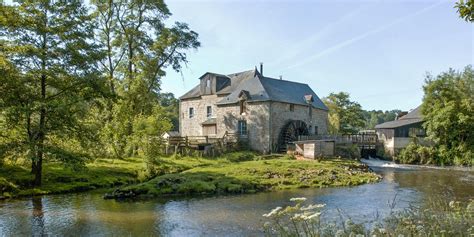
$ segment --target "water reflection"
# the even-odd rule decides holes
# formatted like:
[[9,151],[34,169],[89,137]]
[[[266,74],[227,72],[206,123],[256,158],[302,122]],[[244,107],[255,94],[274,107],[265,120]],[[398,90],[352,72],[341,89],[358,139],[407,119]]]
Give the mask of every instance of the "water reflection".
[[32,235],[35,236],[43,236],[45,235],[44,214],[43,209],[42,198],[40,197],[33,197],[32,200],[32,207],[33,205],[32,214],[32,222],[31,227],[32,225]]
[[384,177],[382,182],[354,187],[293,190],[246,195],[167,200],[159,199],[121,202],[110,200],[103,200],[101,194],[79,194],[48,196],[0,202],[0,236],[41,236],[45,235],[109,236],[163,236],[209,236],[224,235],[228,236],[261,235],[261,225],[264,221],[262,215],[277,206],[288,205],[290,197],[303,196],[313,203],[327,203],[323,216],[324,220],[337,220],[340,215],[348,216],[358,221],[370,222],[378,217],[382,218],[391,211],[389,203],[396,199],[395,210],[414,204],[421,205],[429,197],[444,196],[447,191],[453,199],[462,200],[474,197],[474,172],[421,169],[409,169],[374,167],[373,169]]

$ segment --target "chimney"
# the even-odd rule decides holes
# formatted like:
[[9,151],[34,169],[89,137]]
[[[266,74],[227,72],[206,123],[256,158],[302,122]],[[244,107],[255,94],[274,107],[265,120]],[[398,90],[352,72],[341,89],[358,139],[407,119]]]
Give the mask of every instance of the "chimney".
[[263,77],[263,62],[260,62],[260,73]]

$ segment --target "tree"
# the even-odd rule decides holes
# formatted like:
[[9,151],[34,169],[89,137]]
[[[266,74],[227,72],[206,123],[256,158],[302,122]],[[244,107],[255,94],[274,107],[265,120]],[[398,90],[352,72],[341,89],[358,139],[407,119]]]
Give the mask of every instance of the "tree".
[[385,123],[383,122],[391,121],[395,120],[396,116],[402,111],[400,110],[395,110],[387,111],[377,110],[367,111],[363,111],[365,122],[366,120],[365,128],[368,129],[374,129],[374,127],[378,124]]
[[349,94],[345,92],[340,92],[336,94],[332,93],[323,99],[325,104],[329,109],[329,129],[330,133],[335,134],[355,133],[359,130],[364,126],[365,122],[362,109],[360,104],[349,100]]
[[463,1],[465,0],[461,0],[455,4],[455,8],[457,8],[457,10],[461,18],[468,22],[474,22],[474,0],[469,0]]
[[169,118],[172,124],[172,128],[175,132],[179,130],[179,99],[175,98],[173,93],[161,93],[159,97],[160,97],[160,105],[164,108],[166,115],[167,118]]
[[457,164],[470,165],[474,164],[474,71],[470,65],[461,72],[457,72],[452,69],[435,77],[428,75],[423,88],[425,93],[422,106],[422,112],[424,116],[424,126],[430,139],[435,142],[438,151],[439,163],[444,164],[449,164],[453,163]]
[[97,97],[104,96],[104,81],[98,73],[96,62],[101,55],[93,41],[93,29],[92,18],[87,8],[79,1],[33,1],[29,0],[12,6],[2,5],[0,9],[2,13],[0,33],[2,62],[0,71],[9,75],[0,79],[1,111],[6,121],[2,125],[3,153],[10,152],[14,149],[29,158],[34,176],[34,186],[40,186],[42,179],[43,159],[49,158],[64,162],[65,164],[79,166],[83,163],[84,155],[69,148],[74,147],[63,142],[79,137],[74,144],[80,146],[83,140],[90,136],[83,116]]
[[[115,156],[120,158],[124,155],[134,155],[141,150],[139,140],[143,138],[143,134],[138,135],[135,126],[145,121],[152,121],[152,119],[142,119],[151,116],[164,123],[174,122],[175,115],[159,107],[163,107],[160,102],[162,96],[160,92],[161,78],[166,75],[165,69],[169,68],[180,72],[182,63],[187,63],[186,50],[195,49],[200,46],[197,33],[190,30],[187,24],[178,22],[171,26],[166,26],[165,21],[171,14],[165,3],[161,0],[157,1],[147,1],[133,0],[131,1],[93,1],[98,22],[98,28],[97,33],[100,44],[106,53],[105,59],[101,64],[109,79],[111,89],[118,96],[111,108],[107,111],[110,115],[103,127],[102,134],[106,144],[110,145]],[[161,128],[171,128],[169,126],[162,124]],[[162,113],[170,117],[164,120]],[[165,131],[155,131],[161,133]],[[156,136],[161,134],[152,134]]]

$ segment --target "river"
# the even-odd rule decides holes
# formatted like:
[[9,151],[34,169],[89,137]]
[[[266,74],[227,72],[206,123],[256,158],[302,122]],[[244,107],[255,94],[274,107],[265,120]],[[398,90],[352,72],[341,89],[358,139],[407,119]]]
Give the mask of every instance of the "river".
[[136,201],[126,201],[104,200],[101,193],[88,193],[44,196],[42,197],[0,201],[0,236],[38,236],[45,235],[74,236],[245,236],[262,235],[261,226],[265,220],[262,215],[275,207],[290,204],[289,199],[293,197],[306,197],[309,203],[325,203],[322,219],[327,220],[336,220],[341,216],[348,216],[357,222],[368,222],[385,216],[392,210],[398,210],[409,205],[421,205],[430,198],[439,198],[464,201],[474,197],[474,173],[472,169],[459,170],[397,165],[375,160],[365,160],[373,170],[383,177],[382,182],[352,187],[292,190],[244,195],[171,199],[152,199]]

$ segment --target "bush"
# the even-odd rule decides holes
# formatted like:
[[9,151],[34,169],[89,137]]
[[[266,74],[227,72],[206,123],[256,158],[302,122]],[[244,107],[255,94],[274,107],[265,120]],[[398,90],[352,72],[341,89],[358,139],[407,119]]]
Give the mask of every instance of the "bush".
[[437,153],[435,148],[434,147],[430,147],[424,146],[417,144],[415,140],[409,144],[406,148],[405,147],[395,159],[401,163],[410,164],[430,164],[439,163],[439,160],[437,158],[436,153]]

